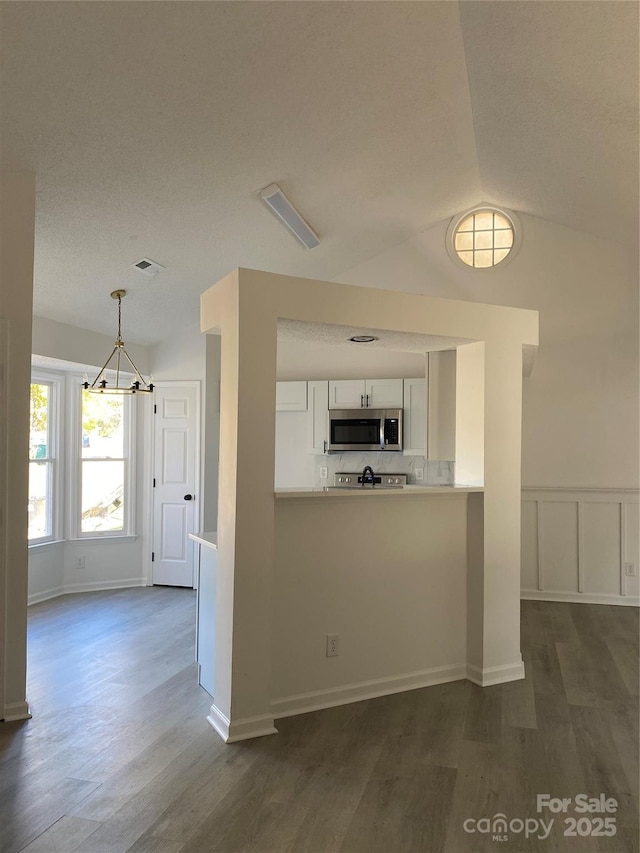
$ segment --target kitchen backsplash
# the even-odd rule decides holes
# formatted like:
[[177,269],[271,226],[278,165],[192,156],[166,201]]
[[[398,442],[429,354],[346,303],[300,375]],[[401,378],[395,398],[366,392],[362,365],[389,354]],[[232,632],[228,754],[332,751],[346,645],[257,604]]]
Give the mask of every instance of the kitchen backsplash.
[[[333,485],[333,474],[343,472],[361,472],[366,465],[370,465],[375,473],[388,473],[407,474],[409,484],[448,485],[454,484],[454,462],[442,461],[428,461],[421,457],[404,455],[397,452],[351,452],[333,453],[315,457],[315,486]],[[423,468],[423,481],[416,480],[415,468]],[[328,468],[328,479],[321,479],[320,470],[323,466]]]

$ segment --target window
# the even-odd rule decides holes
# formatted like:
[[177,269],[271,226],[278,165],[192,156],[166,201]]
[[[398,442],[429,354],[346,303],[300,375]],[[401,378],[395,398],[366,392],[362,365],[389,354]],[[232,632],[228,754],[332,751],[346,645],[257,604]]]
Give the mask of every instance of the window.
[[30,400],[28,535],[30,547],[63,539],[131,536],[134,532],[134,472],[135,398],[127,396],[95,395],[81,390],[81,377],[73,374],[61,374],[42,369],[33,370],[31,379]]
[[28,514],[28,538],[31,543],[50,540],[56,538],[58,514],[57,485],[58,474],[57,465],[57,443],[59,431],[57,420],[57,398],[58,382],[41,380],[33,377],[30,389],[29,487]]
[[82,390],[80,452],[80,517],[79,536],[93,536],[105,534],[126,535],[131,528],[130,486],[129,479],[130,421],[131,415],[130,398],[122,396],[99,395]]
[[451,257],[465,266],[477,269],[488,269],[504,263],[512,258],[519,242],[520,229],[514,213],[487,207],[479,207],[465,213],[451,221],[447,235],[447,247]]

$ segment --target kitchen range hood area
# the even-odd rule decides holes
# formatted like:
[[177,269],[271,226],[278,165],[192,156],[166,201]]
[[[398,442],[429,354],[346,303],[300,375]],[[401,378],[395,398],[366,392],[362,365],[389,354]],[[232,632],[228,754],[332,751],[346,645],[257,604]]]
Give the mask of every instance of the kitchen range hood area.
[[[482,686],[524,678],[519,632],[520,492],[523,347],[538,346],[538,312],[310,280],[239,268],[201,295],[201,331],[220,336],[220,378],[218,512],[213,564],[214,594],[199,602],[199,621],[207,626],[199,652],[206,669],[212,701],[209,722],[226,742],[277,733],[277,718],[465,677]],[[278,333],[284,324],[302,331],[306,325],[385,331],[400,338],[439,340],[441,346],[422,350],[423,374],[396,377],[378,410],[400,410],[403,421],[401,450],[388,451],[382,430],[379,448],[327,453],[331,410],[349,411],[341,393],[356,393],[354,408],[366,409],[366,376],[350,389],[328,376],[278,377]],[[276,442],[276,426],[289,414],[299,415],[298,445],[308,458],[303,482],[293,484],[278,473],[280,453],[296,443],[288,439]],[[346,478],[365,478],[355,489]]]

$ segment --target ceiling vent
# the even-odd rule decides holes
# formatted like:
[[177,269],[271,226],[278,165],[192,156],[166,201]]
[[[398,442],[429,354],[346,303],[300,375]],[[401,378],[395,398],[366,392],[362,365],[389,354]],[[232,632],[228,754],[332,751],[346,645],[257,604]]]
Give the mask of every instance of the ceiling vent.
[[150,277],[154,277],[167,268],[148,258],[144,258],[131,265],[131,267]]

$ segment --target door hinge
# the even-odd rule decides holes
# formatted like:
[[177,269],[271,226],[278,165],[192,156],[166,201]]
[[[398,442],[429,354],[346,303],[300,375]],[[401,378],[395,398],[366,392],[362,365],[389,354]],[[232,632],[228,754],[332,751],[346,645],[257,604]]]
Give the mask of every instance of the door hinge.
[[153,411],[154,414],[157,414],[157,404],[154,404]]
[[156,561],[155,560],[155,552],[152,552],[151,559],[152,562]]

